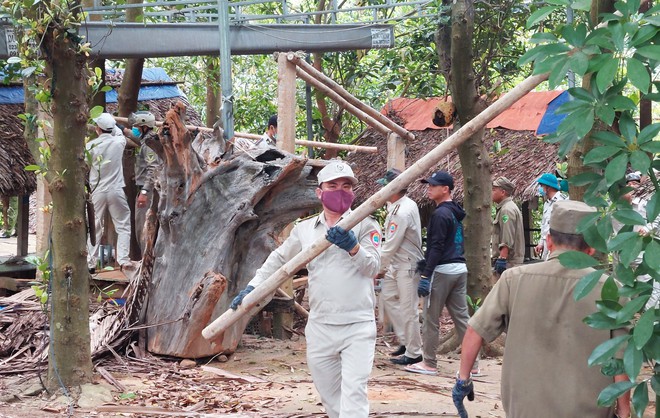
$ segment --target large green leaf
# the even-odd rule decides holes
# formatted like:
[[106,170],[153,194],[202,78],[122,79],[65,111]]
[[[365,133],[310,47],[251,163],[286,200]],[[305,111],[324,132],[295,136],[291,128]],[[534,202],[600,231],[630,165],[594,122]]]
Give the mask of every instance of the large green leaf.
[[644,261],[649,268],[656,271],[660,271],[660,245],[657,241],[653,240],[645,248]]
[[600,263],[599,261],[585,253],[578,251],[568,251],[559,255],[558,259],[563,266],[572,269],[579,269],[591,267],[599,265]]
[[640,235],[636,232],[631,232],[625,232],[617,234],[608,244],[608,249],[611,251],[617,251],[625,245],[629,245],[629,242],[635,239]]
[[609,276],[606,280],[601,290],[601,298],[603,301],[609,301],[614,302],[618,304],[619,298],[618,286],[616,282],[613,277],[614,276]]
[[626,147],[626,142],[621,136],[609,131],[597,131],[590,136],[597,141],[605,145],[609,145],[617,147],[622,148],[622,149]]
[[644,412],[649,403],[647,381],[645,380],[638,384],[633,393],[632,399],[632,403],[636,416],[640,417],[644,417]]
[[616,320],[600,312],[596,312],[587,316],[584,320],[585,323],[592,328],[597,329],[602,329],[607,330],[616,329],[621,327],[621,325],[616,323]]
[[642,348],[649,340],[653,334],[655,317],[655,312],[654,308],[649,310],[645,311],[635,325],[633,332],[633,338],[635,346],[638,350]]
[[607,242],[605,238],[601,235],[599,229],[595,225],[586,229],[582,234],[586,243],[591,247],[601,252],[606,253],[608,252],[607,247]]
[[650,167],[651,163],[651,159],[649,158],[648,154],[642,151],[638,150],[634,150],[630,156],[630,163],[634,170],[642,172],[647,172]]
[[637,140],[639,144],[641,144],[652,140],[657,137],[660,130],[660,123],[654,123],[647,126],[642,129],[639,134]]
[[643,46],[637,49],[635,53],[655,61],[660,61],[660,45],[646,45],[648,46]]
[[657,218],[660,213],[660,193],[655,193],[649,200],[646,207],[647,219],[648,222],[651,222]]
[[526,22],[526,28],[531,28],[546,18],[559,7],[555,6],[547,6],[539,9],[532,13],[529,17]]
[[650,296],[646,295],[647,296],[641,296],[633,299],[624,305],[622,309],[618,313],[616,318],[618,323],[623,323],[627,322],[632,319],[635,314],[640,311],[641,308],[644,307]]
[[565,78],[567,73],[571,66],[571,62],[568,56],[562,55],[556,59],[553,69],[551,70],[547,81],[550,89],[554,89],[562,83]]
[[569,178],[569,183],[576,186],[582,186],[590,184],[595,181],[599,181],[602,177],[596,173],[590,172],[585,172],[576,175]]
[[621,222],[625,225],[645,225],[646,221],[644,217],[638,212],[632,209],[619,209],[613,213],[613,217]]
[[621,152],[621,148],[614,146],[607,145],[605,146],[598,146],[589,151],[584,157],[583,164],[588,165],[601,162],[613,156],[619,152]]
[[643,93],[648,93],[651,80],[648,68],[644,64],[638,60],[634,58],[628,58],[627,69],[627,74],[628,78],[632,84],[636,87]]
[[634,261],[639,255],[643,248],[643,239],[641,236],[637,235],[636,239],[630,241],[633,241],[622,248],[619,253],[620,261],[623,265],[628,265]]
[[640,145],[640,148],[645,151],[656,154],[660,152],[660,140],[653,140]]
[[619,121],[619,129],[622,135],[628,143],[632,143],[636,139],[637,135],[637,123],[629,113],[625,112],[620,116]]
[[635,272],[631,268],[620,263],[615,263],[615,277],[622,283],[628,286],[634,286],[636,278]]
[[626,348],[624,352],[623,361],[624,367],[626,374],[631,378],[629,379],[635,380],[639,374],[643,361],[643,355],[641,351],[635,348],[634,344],[629,343]]
[[607,181],[607,185],[610,186],[616,182],[621,180],[624,178],[628,163],[628,154],[623,154],[617,156],[610,161],[605,170],[605,177]]
[[574,289],[573,296],[576,301],[582,299],[591,292],[605,271],[603,270],[597,270],[587,274],[581,278]]
[[588,360],[589,367],[600,364],[604,362],[610,358],[620,347],[624,343],[629,340],[630,336],[628,335],[621,335],[605,341],[596,347],[591,354]]
[[612,58],[604,62],[603,66],[601,67],[596,76],[596,85],[600,92],[605,92],[612,83],[617,72],[618,68],[618,59]]
[[629,381],[623,381],[615,383],[608,386],[602,390],[598,397],[598,405],[602,407],[605,406],[610,406],[624,393],[628,391],[637,385],[635,382]]

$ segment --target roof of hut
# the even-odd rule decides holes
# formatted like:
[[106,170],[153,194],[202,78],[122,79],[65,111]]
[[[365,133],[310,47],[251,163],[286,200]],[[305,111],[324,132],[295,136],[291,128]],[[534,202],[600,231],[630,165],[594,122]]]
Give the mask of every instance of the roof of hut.
[[34,160],[23,137],[23,123],[17,116],[24,112],[22,104],[2,104],[0,108],[0,195],[11,196],[29,194],[36,190],[36,176],[34,172],[29,172],[24,170],[25,166],[34,164]]
[[[536,197],[538,188],[536,180],[543,172],[555,172],[558,159],[556,145],[544,143],[533,131],[519,131],[497,128],[486,130],[484,140],[488,150],[492,150],[495,141],[499,141],[503,150],[509,150],[498,155],[492,155],[492,179],[504,175],[516,184],[514,200],[529,201]],[[355,144],[378,147],[378,153],[350,153],[346,160],[352,165],[360,183],[355,187],[356,202],[360,204],[381,188],[375,181],[386,173],[387,143],[385,136],[370,127],[362,133]],[[407,168],[434,148],[451,134],[451,130],[444,128],[412,131],[416,139],[408,142],[406,148],[406,166]],[[436,170],[447,170],[454,176],[455,184],[453,196],[456,201],[462,202],[464,186],[461,166],[457,151],[452,151],[432,170],[420,179],[430,176]],[[408,189],[408,195],[421,206],[432,205],[426,195],[426,186],[417,180]],[[390,113],[389,117],[402,126],[402,120],[394,113]]]

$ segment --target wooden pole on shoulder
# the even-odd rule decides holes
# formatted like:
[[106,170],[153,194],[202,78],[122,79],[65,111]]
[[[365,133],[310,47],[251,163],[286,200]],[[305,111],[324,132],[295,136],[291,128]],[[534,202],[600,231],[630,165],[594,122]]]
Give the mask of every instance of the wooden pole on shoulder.
[[[405,188],[435,166],[441,159],[493,119],[520,99],[534,88],[547,79],[548,73],[540,75],[530,76],[466,124],[406,170],[394,180],[375,194],[352,212],[349,216],[341,220],[338,225],[344,229],[351,229],[385,203],[387,198],[394,192]],[[226,330],[248,311],[260,304],[263,299],[276,291],[280,284],[299,270],[332,244],[324,238],[320,238],[277,270],[273,275],[256,288],[243,299],[243,303],[235,311],[230,309],[207,326],[202,332],[204,338],[211,340]]]

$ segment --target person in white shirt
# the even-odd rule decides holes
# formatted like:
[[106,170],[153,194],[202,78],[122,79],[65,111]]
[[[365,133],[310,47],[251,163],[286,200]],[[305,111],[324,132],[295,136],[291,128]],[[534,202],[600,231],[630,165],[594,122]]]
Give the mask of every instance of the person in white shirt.
[[277,115],[272,115],[269,119],[267,128],[261,139],[256,142],[256,147],[261,149],[276,148],[278,126]]
[[239,292],[232,302],[230,308],[237,309],[244,297],[267,279],[283,265],[322,237],[335,244],[307,264],[310,312],[305,332],[307,347],[307,360],[314,384],[319,393],[327,414],[331,418],[367,418],[369,414],[369,404],[367,394],[367,381],[373,365],[376,337],[374,278],[379,271],[380,263],[379,247],[381,242],[380,227],[374,219],[366,218],[349,231],[336,226],[339,221],[350,214],[350,207],[354,199],[353,187],[357,181],[350,166],[340,161],[332,161],[319,172],[316,194],[321,201],[323,210],[320,214],[298,223],[281,246],[272,252],[245,289]]
[[122,162],[123,152],[126,145],[126,138],[115,130],[116,126],[115,119],[108,113],[103,113],[93,120],[96,125],[96,132],[98,137],[88,142],[86,148],[91,157],[91,163],[89,176],[92,200],[95,213],[95,223],[96,243],[92,246],[90,241],[88,245],[88,265],[89,269],[95,269],[97,261],[100,242],[103,234],[103,221],[106,211],[109,212],[117,234],[117,261],[121,268],[131,269],[135,267],[129,257],[131,229],[130,220],[130,209],[123,189],[125,185]]

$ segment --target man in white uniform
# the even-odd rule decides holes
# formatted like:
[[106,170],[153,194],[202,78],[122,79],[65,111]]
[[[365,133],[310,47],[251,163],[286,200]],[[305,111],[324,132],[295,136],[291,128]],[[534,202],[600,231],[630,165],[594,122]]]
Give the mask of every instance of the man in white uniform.
[[541,224],[541,234],[539,242],[535,248],[536,253],[545,261],[548,259],[549,252],[547,246],[547,236],[549,232],[550,217],[551,215],[553,206],[555,202],[568,199],[567,197],[561,193],[560,183],[555,175],[551,173],[545,173],[537,179],[540,195],[544,198],[543,209]]
[[103,113],[94,120],[98,137],[88,142],[85,148],[91,156],[90,179],[91,195],[95,213],[96,243],[94,247],[88,242],[88,268],[95,269],[97,260],[99,244],[103,234],[103,221],[106,211],[110,213],[117,235],[117,261],[122,269],[127,268],[135,268],[129,257],[131,228],[130,223],[130,209],[123,189],[125,185],[123,173],[122,158],[124,149],[126,145],[126,139],[122,134],[114,135],[116,124],[114,118],[109,113]]
[[320,238],[324,237],[334,244],[308,264],[310,313],[305,331],[307,346],[307,360],[312,377],[329,418],[366,418],[369,413],[367,383],[373,364],[376,338],[375,305],[373,278],[379,271],[380,258],[379,249],[381,239],[379,226],[375,220],[367,217],[351,230],[346,231],[335,225],[350,212],[350,206],[354,200],[353,187],[357,182],[350,166],[340,161],[333,161],[318,173],[319,187],[315,190],[323,206],[323,213],[296,224],[290,235],[280,247],[272,252],[245,289],[234,298],[230,308],[236,309],[246,295],[272,275],[280,267]]
[[[392,355],[396,357],[391,360],[394,364],[407,365],[422,361],[422,339],[420,330],[419,313],[418,309],[419,301],[417,290],[420,278],[415,271],[417,262],[424,258],[422,251],[421,224],[418,207],[414,201],[406,196],[405,188],[394,194],[388,198],[383,247],[381,253],[381,270],[379,276],[384,277],[380,297],[383,308],[392,325],[401,345]],[[384,186],[395,179],[401,172],[396,169],[390,169],[377,183]]]

